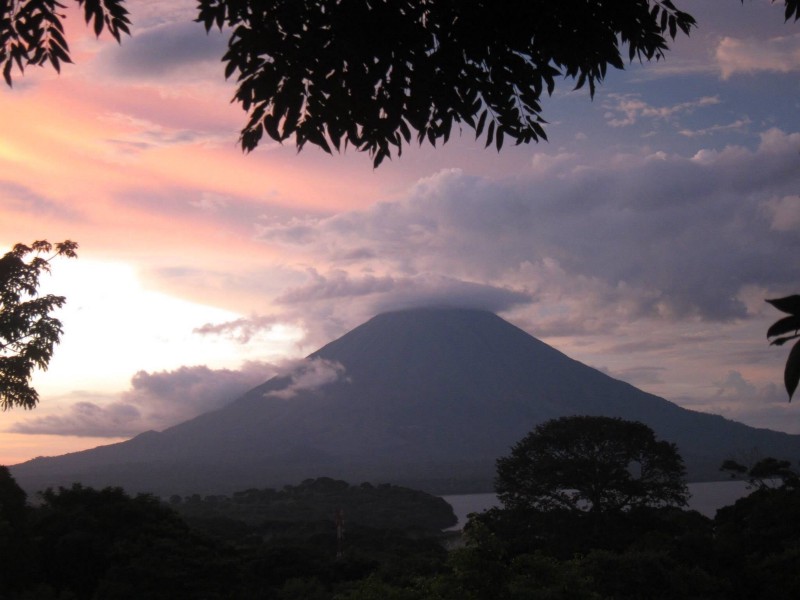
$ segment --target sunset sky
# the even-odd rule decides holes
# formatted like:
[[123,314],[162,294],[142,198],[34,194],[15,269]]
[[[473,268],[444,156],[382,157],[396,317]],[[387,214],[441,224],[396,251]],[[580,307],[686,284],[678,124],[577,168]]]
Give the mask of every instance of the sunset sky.
[[56,72],[32,69],[0,92],[0,247],[4,253],[16,242],[75,240],[80,244],[78,260],[57,260],[42,286],[68,299],[60,315],[66,331],[49,369],[33,378],[42,400],[36,410],[0,412],[0,465],[118,441],[149,429],[161,429],[221,405],[378,312],[435,303],[489,309],[570,356],[688,408],[716,413],[756,426],[800,434],[800,400],[788,404],[781,377],[787,349],[768,346],[765,329],[780,315],[763,300],[800,291],[800,24],[783,22],[783,6],[764,0],[676,0],[700,22],[690,38],[679,38],[665,60],[611,73],[593,98],[564,79],[544,105],[549,142],[492,151],[466,130],[443,147],[412,148],[374,170],[369,156],[351,151],[338,155],[266,142],[246,156],[236,143],[246,115],[231,100],[235,85],[222,76],[226,38],[193,22],[195,3],[188,0],[129,0],[134,35],[118,45],[106,37],[96,40],[76,12],[68,11],[68,34],[75,64]]

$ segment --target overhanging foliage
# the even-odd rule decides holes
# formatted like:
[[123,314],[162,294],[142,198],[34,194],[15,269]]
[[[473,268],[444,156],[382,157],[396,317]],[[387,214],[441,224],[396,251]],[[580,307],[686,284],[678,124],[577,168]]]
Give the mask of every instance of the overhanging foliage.
[[[679,33],[689,34],[696,20],[669,0],[619,0],[611,3],[594,0],[324,0],[198,0],[198,19],[209,30],[214,27],[230,31],[229,46],[223,58],[226,76],[237,78],[236,100],[248,114],[240,139],[243,150],[252,151],[265,136],[279,142],[293,138],[298,150],[310,143],[330,153],[350,145],[369,154],[376,166],[413,140],[434,145],[447,142],[455,129],[468,128],[499,151],[507,138],[517,144],[546,139],[541,103],[542,94],[551,94],[561,76],[574,81],[576,88],[588,86],[591,96],[610,68],[623,69],[627,60],[659,60]],[[28,66],[50,65],[57,71],[71,60],[62,22],[65,5],[57,0],[0,0],[0,63],[6,83],[11,86],[14,66],[21,72]],[[96,36],[107,30],[117,42],[131,27],[125,0],[76,0]],[[786,20],[800,18],[800,0],[784,0]]]

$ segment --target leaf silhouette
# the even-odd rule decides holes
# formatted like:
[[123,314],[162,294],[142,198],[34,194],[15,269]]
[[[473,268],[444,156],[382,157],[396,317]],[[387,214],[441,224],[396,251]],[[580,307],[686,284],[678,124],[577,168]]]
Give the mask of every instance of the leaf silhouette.
[[792,316],[784,317],[776,322],[768,329],[767,336],[768,338],[792,332],[797,332],[800,328],[800,316],[796,316]]
[[[771,325],[767,332],[767,338],[775,337],[769,345],[783,346],[786,342],[799,338],[798,330],[800,330],[800,295],[796,294],[782,298],[765,300],[779,310],[791,316],[781,318]],[[791,349],[786,362],[784,374],[784,382],[790,403],[800,380],[800,340]]]
[[800,316],[800,295],[794,295],[776,299],[767,299],[766,301],[782,312],[794,315]]
[[789,395],[789,401],[791,402],[792,397],[797,388],[800,377],[800,340],[793,347],[787,359],[784,375],[784,380],[786,389]]
[[770,345],[781,346],[785,344],[787,342],[797,338],[797,336],[787,336],[783,337],[777,338],[770,343]]

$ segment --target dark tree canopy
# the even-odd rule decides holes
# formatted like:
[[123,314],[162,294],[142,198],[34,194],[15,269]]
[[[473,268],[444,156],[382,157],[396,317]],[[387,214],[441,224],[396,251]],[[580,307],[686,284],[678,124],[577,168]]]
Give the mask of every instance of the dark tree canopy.
[[642,423],[601,416],[571,416],[548,421],[540,425],[514,446],[509,456],[498,459],[495,485],[499,498],[507,509],[562,510],[600,512],[618,512],[640,507],[681,506],[686,504],[688,492],[684,480],[685,471],[683,461],[673,443],[656,440],[654,432]]
[[305,480],[298,485],[287,485],[282,490],[253,488],[226,496],[189,496],[183,501],[179,496],[173,499],[173,508],[186,519],[230,518],[252,525],[268,523],[310,522],[332,520],[338,511],[343,509],[348,526],[355,525],[384,529],[398,529],[415,528],[419,530],[437,531],[456,525],[457,519],[450,505],[441,498],[424,492],[394,485],[382,484],[376,486],[366,483],[356,486],[343,481],[325,477]]
[[250,115],[241,139],[244,150],[254,149],[264,134],[279,142],[295,135],[298,148],[309,142],[328,151],[349,144],[372,155],[376,165],[411,140],[446,143],[454,126],[466,125],[500,150],[506,136],[518,144],[545,138],[540,103],[541,94],[553,91],[557,76],[575,78],[577,88],[587,84],[592,92],[610,67],[623,68],[625,59],[659,59],[667,48],[666,37],[676,37],[678,29],[687,34],[695,21],[668,1],[632,0],[605,4],[590,0],[503,0],[465,2],[461,0],[275,0],[256,3],[246,0],[201,0],[199,17],[207,28],[227,25],[232,31],[226,56],[226,75],[239,74],[235,98]]
[[[551,94],[559,77],[574,79],[576,89],[587,85],[592,95],[610,67],[622,69],[628,60],[659,60],[680,31],[687,35],[695,24],[692,16],[678,9],[673,0],[558,0],[198,0],[198,19],[209,30],[215,26],[230,32],[229,48],[223,57],[226,77],[236,76],[238,85],[234,98],[248,114],[240,139],[244,151],[254,150],[265,134],[279,143],[293,137],[298,150],[308,142],[330,152],[350,145],[371,155],[376,166],[414,138],[420,143],[446,143],[454,128],[468,127],[499,151],[507,138],[518,144],[545,139],[540,101],[543,93]],[[13,67],[50,64],[58,71],[62,62],[71,62],[59,11],[64,5],[56,0],[0,0],[0,63],[9,86]],[[118,42],[130,24],[123,0],[76,0],[98,36],[105,28]],[[784,0],[786,20],[800,18],[800,0]]]
[[0,465],[0,531],[5,526],[9,524],[14,524],[21,521],[26,510],[27,493],[18,485],[6,466]]
[[728,473],[732,479],[747,479],[751,488],[762,489],[780,486],[785,487],[800,487],[800,476],[792,467],[790,461],[768,457],[756,461],[748,467],[732,459],[725,460],[719,470]]
[[46,369],[62,333],[61,321],[51,316],[52,311],[64,305],[66,299],[62,296],[50,295],[38,296],[40,274],[50,271],[50,261],[57,256],[76,257],[77,242],[65,241],[54,246],[46,241],[36,241],[30,246],[19,244],[0,258],[0,407],[4,410],[14,407],[33,408],[38,402],[38,394],[29,382],[35,368]]

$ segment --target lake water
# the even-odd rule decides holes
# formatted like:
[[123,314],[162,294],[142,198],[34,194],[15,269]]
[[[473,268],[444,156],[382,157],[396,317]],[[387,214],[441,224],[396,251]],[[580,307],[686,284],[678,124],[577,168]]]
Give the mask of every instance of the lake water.
[[[717,482],[689,483],[688,487],[691,495],[688,505],[688,509],[695,510],[708,517],[713,518],[717,509],[732,504],[738,499],[748,494],[747,482],[741,481],[723,481]],[[459,521],[455,528],[460,528],[465,524],[467,515],[473,512],[480,512],[499,505],[496,495],[492,493],[482,494],[450,495],[442,497],[452,506]]]

